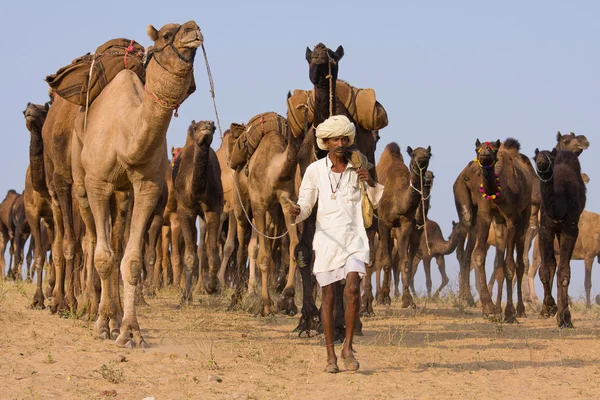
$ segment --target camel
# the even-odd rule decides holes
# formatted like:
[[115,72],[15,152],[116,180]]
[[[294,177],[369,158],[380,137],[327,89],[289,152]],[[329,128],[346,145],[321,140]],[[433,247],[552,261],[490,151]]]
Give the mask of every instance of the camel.
[[[544,289],[544,300],[540,316],[547,317],[556,314],[557,322],[559,327],[572,327],[571,316],[568,305],[568,288],[570,281],[570,262],[578,237],[580,216],[584,209],[586,200],[586,189],[581,174],[580,164],[577,155],[573,152],[564,150],[540,151],[536,148],[535,153],[536,170],[540,180],[542,199],[540,218],[539,246],[541,257],[540,276]],[[555,273],[558,272],[557,281],[557,289],[558,305],[554,300],[551,291]],[[554,246],[555,238],[558,238],[560,259],[557,270]]]
[[[11,253],[13,260],[13,266],[9,265],[9,276],[13,279],[22,280],[22,266],[24,259],[24,249],[25,243],[30,235],[30,229],[25,216],[24,197],[20,194],[15,200],[12,205],[8,216],[8,228],[11,245]],[[30,267],[28,262],[26,280],[30,281]],[[31,241],[30,243],[30,250],[32,250]]]
[[[263,132],[262,138],[247,163],[247,167],[241,166],[236,168],[235,177],[238,194],[234,194],[234,210],[237,222],[238,251],[237,256],[237,270],[234,277],[236,290],[232,303],[233,306],[240,300],[242,288],[245,282],[244,272],[248,251],[248,243],[250,224],[248,220],[254,218],[254,225],[258,233],[258,254],[257,263],[261,272],[261,291],[260,314],[265,316],[273,313],[273,304],[269,292],[269,280],[273,262],[270,245],[267,238],[268,218],[281,217],[289,205],[288,200],[296,200],[295,181],[299,140],[293,136],[285,118],[273,112],[258,115],[252,118],[247,126],[256,121],[256,128]],[[285,314],[294,315],[297,311],[294,299],[295,295],[294,280],[296,268],[296,259],[293,252],[298,241],[297,229],[290,217],[285,212],[285,225],[290,238],[290,261],[287,282],[276,307]],[[246,178],[246,168],[248,173]]]
[[[185,288],[182,295],[182,301],[192,302],[192,272],[198,265],[197,243],[194,238],[195,223],[197,216],[201,216],[207,224],[208,258],[210,269],[209,278],[205,285],[206,292],[213,295],[219,288],[217,276],[220,265],[218,245],[218,238],[223,207],[223,190],[221,184],[221,172],[215,152],[210,146],[212,142],[215,129],[214,121],[192,121],[189,127],[185,144],[179,156],[179,168],[174,180],[174,191],[177,202],[177,211],[185,244]],[[202,272],[200,271],[198,286],[202,285]]]
[[[28,103],[24,113],[27,128],[30,133],[30,164],[26,172],[24,194],[24,203],[26,218],[31,230],[31,237],[34,242],[34,265],[37,275],[37,286],[31,306],[33,308],[45,308],[42,284],[42,272],[46,258],[46,254],[42,246],[40,222],[44,223],[50,239],[54,242],[54,228],[51,198],[46,185],[44,161],[42,131],[49,109],[49,104],[39,105]],[[49,289],[55,285],[54,270],[52,267],[49,282]]]
[[[496,233],[497,243],[505,243],[505,248],[499,248],[500,252],[506,256],[500,258],[499,265],[507,284],[507,302],[504,313],[505,322],[515,322],[517,317],[525,317],[525,309],[522,296],[522,279],[524,271],[524,256],[525,236],[530,222],[532,187],[529,173],[522,163],[519,142],[509,137],[503,144],[499,141],[482,143],[477,139],[475,146],[477,157],[470,165],[475,167],[475,171],[469,175],[469,189],[472,197],[477,199],[477,211],[474,230],[475,245],[473,252],[473,260],[478,271],[478,287],[484,316],[501,314],[501,294],[495,307],[486,284],[485,268],[486,247],[492,221],[497,225]],[[512,283],[515,271],[517,279],[517,297],[516,318],[512,292]],[[515,249],[517,254],[516,261],[514,257]]]
[[[385,304],[391,304],[390,292],[391,272],[393,243],[390,231],[395,227],[400,227],[398,238],[398,263],[400,267],[402,278],[402,308],[415,305],[409,289],[412,276],[411,270],[415,256],[420,244],[420,235],[415,235],[417,210],[421,203],[421,195],[424,189],[424,179],[431,156],[431,147],[425,148],[419,147],[413,150],[409,145],[407,152],[410,157],[410,169],[405,166],[398,144],[392,142],[386,146],[377,166],[377,175],[385,188],[378,209],[378,222],[379,240],[376,259],[377,265],[381,267],[384,272],[383,283],[377,295],[378,302]],[[370,278],[368,274],[365,286],[365,292],[371,291]]]
[[[310,163],[326,156],[327,152],[319,149],[316,145],[315,132],[316,127],[331,115],[345,115],[355,124],[356,132],[354,147],[367,157],[368,162],[375,166],[375,148],[380,133],[366,130],[356,122],[342,103],[335,95],[339,69],[339,63],[344,55],[344,50],[341,45],[334,51],[319,42],[312,51],[306,47],[306,57],[309,67],[309,77],[314,87],[314,115],[311,129],[306,124],[305,131],[305,136],[298,154],[298,161],[301,177]],[[314,297],[316,281],[312,275],[312,250],[316,219],[316,207],[311,216],[304,221],[302,232],[295,254],[299,264],[303,285],[303,300],[302,313],[297,330],[300,334],[316,330],[319,324],[319,312],[316,306]],[[336,338],[345,338],[343,310],[338,301],[335,314],[336,324]],[[374,258],[374,242],[377,229],[373,225],[367,232],[372,252],[372,261]],[[343,286],[336,283],[336,298],[343,299]],[[375,181],[377,176],[375,168],[371,168],[369,172]],[[361,324],[359,320],[356,327],[360,335]],[[367,271],[372,270],[373,262],[367,265]]]
[[[173,178],[176,162],[178,167],[178,158],[181,153],[182,147],[172,147],[171,152],[172,157],[171,162],[167,167],[165,178],[168,190],[168,196],[163,216],[164,224],[162,234],[162,262],[163,282],[165,286],[172,280],[176,287],[180,286],[182,275],[182,269],[180,250],[183,247],[181,243],[182,239],[179,219],[177,213],[177,202],[174,191]],[[171,269],[169,272],[169,260]],[[170,246],[170,258],[169,255],[169,244]]]
[[[432,285],[431,274],[431,260],[435,259],[443,281],[433,295],[434,299],[439,297],[441,292],[449,282],[448,276],[446,274],[445,261],[444,256],[451,254],[457,247],[460,230],[460,225],[452,220],[452,233],[446,241],[437,222],[428,219],[426,226],[429,245],[427,243],[424,235],[422,235],[419,248],[414,259],[412,272],[413,274],[413,281],[418,268],[419,262],[423,261],[426,278],[427,297],[431,298]],[[410,289],[415,293],[414,286]],[[398,286],[396,284],[396,291]]]
[[[586,307],[591,308],[591,302],[592,268],[595,257],[600,263],[600,214],[583,210],[578,224],[579,234],[570,260],[584,260],[585,268],[585,278],[584,285],[586,293]],[[528,278],[530,289],[530,300],[537,303],[538,299],[534,287],[534,278],[539,269],[541,260],[539,245],[539,239],[535,239],[534,250],[532,262],[532,267],[529,271]],[[558,240],[555,240],[554,247],[555,256],[560,256],[560,246]]]
[[[98,318],[95,324],[95,333],[102,339],[115,338],[118,346],[146,346],[140,330],[135,308],[135,293],[143,264],[142,251],[144,230],[162,192],[167,161],[166,133],[174,111],[187,96],[193,77],[193,66],[196,49],[202,44],[203,38],[197,23],[190,21],[182,25],[168,24],[158,30],[149,24],[147,32],[154,45],[147,64],[145,85],[131,70],[121,70],[103,90],[89,107],[84,130],[84,111],[78,115],[72,157],[74,184],[86,230],[95,232],[97,241],[94,253],[94,265],[100,275],[102,291]],[[109,218],[111,196],[118,190],[132,190],[135,199],[128,240],[120,266],[124,289],[124,314],[121,322],[113,295],[117,289],[110,279],[114,269],[114,251],[109,244],[110,231]]]
[[6,262],[4,256],[8,244],[9,246],[9,250],[11,261],[13,256],[12,249],[12,243],[9,239],[9,217],[10,211],[15,201],[21,195],[12,189],[7,192],[5,199],[0,204],[0,279],[4,279],[5,277]]

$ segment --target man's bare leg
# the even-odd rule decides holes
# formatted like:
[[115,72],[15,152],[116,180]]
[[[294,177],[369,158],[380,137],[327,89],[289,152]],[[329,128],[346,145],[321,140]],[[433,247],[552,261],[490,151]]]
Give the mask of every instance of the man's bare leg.
[[354,333],[354,326],[356,322],[359,310],[360,302],[360,280],[358,272],[351,272],[347,274],[344,294],[346,306],[345,311],[345,316],[346,334],[341,355],[346,369],[356,371],[359,367],[359,362],[355,359],[352,346]]
[[335,295],[334,284],[330,284],[322,287],[322,300],[321,319],[326,343],[327,355],[327,366],[324,372],[335,373],[339,372],[339,369],[337,365],[337,359],[334,347],[334,320],[333,315],[335,300]]

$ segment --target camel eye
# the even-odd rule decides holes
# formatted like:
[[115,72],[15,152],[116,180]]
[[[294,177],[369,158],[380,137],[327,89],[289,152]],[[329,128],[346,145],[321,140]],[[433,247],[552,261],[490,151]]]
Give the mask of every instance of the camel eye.
[[163,35],[163,39],[168,40],[170,39],[171,35],[171,34],[172,33],[168,32]]

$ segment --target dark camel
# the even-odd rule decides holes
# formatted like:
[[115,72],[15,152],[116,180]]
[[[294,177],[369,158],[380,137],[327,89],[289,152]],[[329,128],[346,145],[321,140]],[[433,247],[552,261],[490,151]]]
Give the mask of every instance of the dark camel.
[[[212,142],[215,129],[213,121],[192,121],[187,134],[186,142],[179,156],[180,161],[177,174],[174,179],[174,191],[177,202],[177,211],[185,244],[185,254],[184,258],[185,272],[185,287],[182,297],[182,301],[192,302],[192,272],[199,264],[194,232],[197,215],[205,220],[207,227],[208,242],[209,278],[204,288],[210,295],[218,290],[219,284],[217,276],[220,265],[220,260],[218,248],[218,239],[221,215],[223,208],[223,191],[221,183],[221,172],[215,152],[210,146]],[[202,271],[197,284],[202,285]]]
[[[9,246],[10,260],[12,261],[13,252],[12,247],[12,241],[9,240],[9,217],[10,211],[14,203],[20,194],[11,189],[7,193],[5,198],[0,205],[0,279],[5,279],[6,262],[4,256],[8,244]],[[11,266],[9,262],[9,275],[12,275],[10,268]]]
[[[420,243],[420,235],[415,235],[417,210],[421,203],[421,193],[424,188],[424,179],[431,156],[431,147],[426,149],[421,147],[414,149],[407,147],[407,152],[410,157],[410,170],[404,163],[397,143],[393,142],[386,146],[377,166],[377,175],[385,188],[378,209],[378,219],[379,241],[376,262],[384,271],[383,285],[377,295],[378,302],[385,304],[391,304],[390,291],[393,242],[391,235],[392,228],[399,227],[400,231],[398,237],[398,257],[402,278],[402,308],[414,306],[414,301],[409,289],[412,275],[412,265]],[[365,291],[369,290],[370,280],[366,280]]]
[[[586,198],[586,192],[577,155],[572,152],[563,150],[541,151],[535,149],[535,159],[536,169],[540,180],[542,199],[542,203],[540,211],[540,221],[539,244],[541,256],[540,278],[544,288],[544,298],[541,315],[547,317],[556,314],[558,327],[572,327],[571,316],[568,306],[568,289],[571,274],[570,267],[570,262],[576,243],[579,232],[579,220],[585,206]],[[557,282],[558,306],[552,296],[551,290],[556,272],[558,272]],[[560,260],[557,268],[554,247],[555,238],[558,238],[560,250]]]
[[[9,276],[13,279],[22,280],[22,266],[24,259],[24,249],[26,240],[30,237],[30,229],[25,216],[24,199],[23,195],[19,195],[12,204],[8,217],[8,228],[11,245],[11,253],[13,260],[13,265],[9,265]],[[30,264],[28,261],[27,268],[26,280],[30,281]],[[31,241],[30,243],[30,250],[32,250]]]

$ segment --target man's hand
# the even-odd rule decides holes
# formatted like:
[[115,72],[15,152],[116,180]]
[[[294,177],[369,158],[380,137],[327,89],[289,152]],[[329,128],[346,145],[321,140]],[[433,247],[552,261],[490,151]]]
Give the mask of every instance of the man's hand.
[[370,187],[374,187],[375,183],[372,179],[368,171],[364,169],[360,168],[358,168],[356,172],[360,181],[363,181],[367,183]]
[[299,205],[292,204],[290,201],[289,209],[288,214],[294,219],[301,213],[301,209]]

